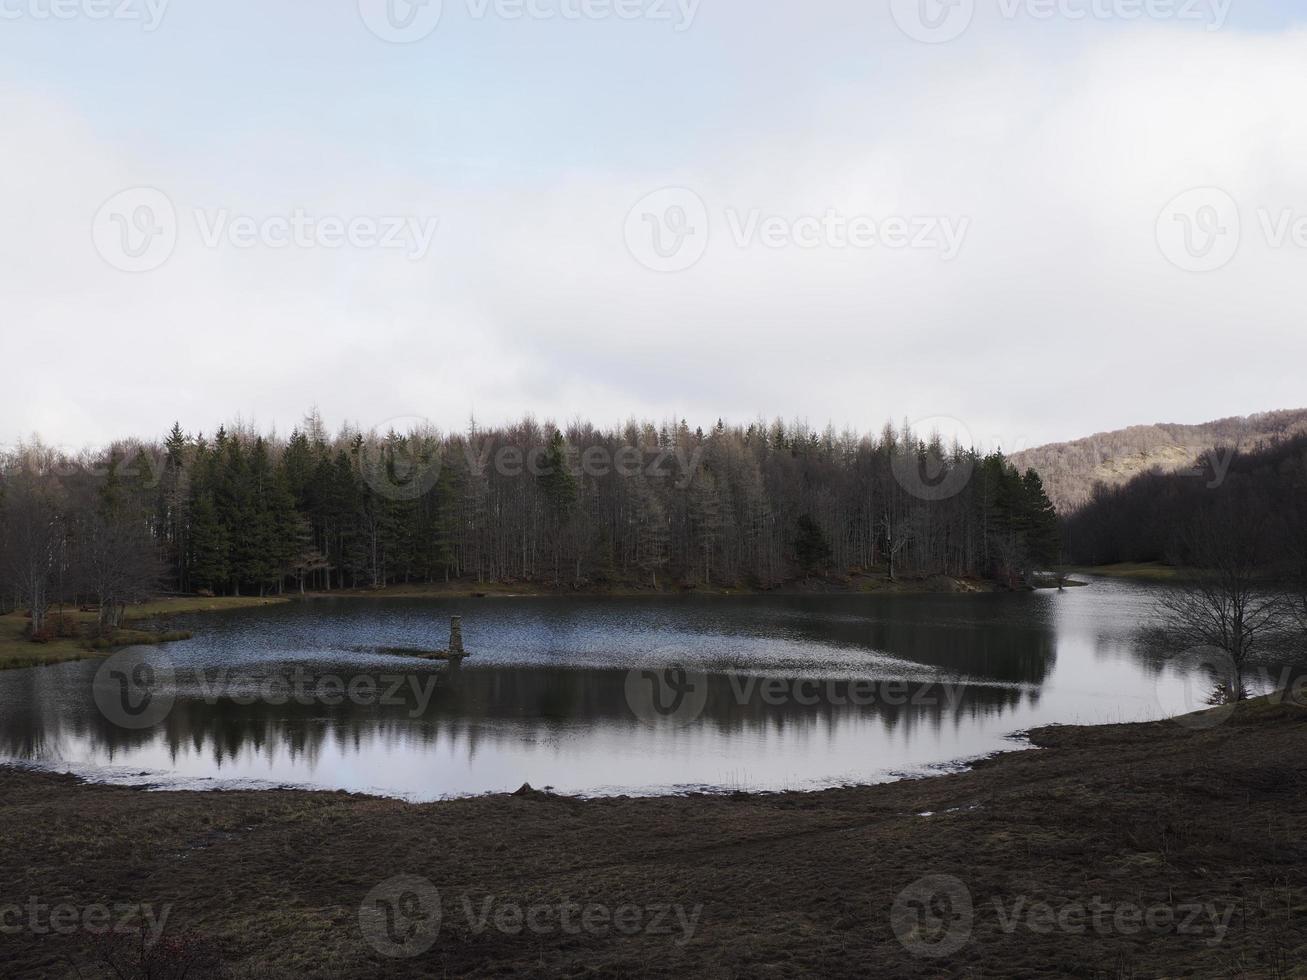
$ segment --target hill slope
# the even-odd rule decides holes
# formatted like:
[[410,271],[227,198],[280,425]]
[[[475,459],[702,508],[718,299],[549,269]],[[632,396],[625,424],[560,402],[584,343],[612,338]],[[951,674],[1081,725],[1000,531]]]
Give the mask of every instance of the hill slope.
[[1156,469],[1167,472],[1211,467],[1209,454],[1227,448],[1254,449],[1273,440],[1307,432],[1307,408],[1227,418],[1196,425],[1164,424],[1142,425],[1094,435],[1070,442],[1056,443],[1013,454],[1010,461],[1021,469],[1033,468],[1041,475],[1046,491],[1060,513],[1069,513],[1088,501],[1097,482],[1118,487],[1143,472]]

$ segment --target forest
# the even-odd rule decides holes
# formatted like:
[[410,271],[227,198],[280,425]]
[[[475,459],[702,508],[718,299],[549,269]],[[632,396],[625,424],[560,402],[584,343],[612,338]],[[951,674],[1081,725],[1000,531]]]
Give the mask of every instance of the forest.
[[24,446],[0,460],[0,587],[5,607],[30,609],[37,633],[52,602],[97,604],[104,625],[115,625],[126,604],[159,592],[241,595],[365,588],[416,582],[534,583],[562,591],[619,585],[656,589],[736,586],[768,590],[801,578],[874,569],[895,576],[985,576],[1014,587],[1059,558],[1061,528],[1037,474],[1019,472],[1006,460],[887,425],[879,435],[819,431],[781,422],[693,429],[685,423],[636,423],[604,430],[580,421],[562,428],[528,419],[510,426],[445,433],[421,425],[402,431],[327,430],[315,410],[286,439],[233,426],[206,436],[174,426],[160,442],[129,440],[73,458],[38,444]]
[[1217,446],[1211,456],[1223,460],[1224,471],[1211,466],[1177,472],[1147,471],[1120,487],[1097,485],[1088,502],[1065,518],[1067,554],[1073,562],[1087,564],[1157,561],[1194,568],[1211,568],[1219,556],[1208,554],[1214,542],[1234,537],[1248,564],[1279,580],[1297,580],[1307,575],[1307,435],[1297,435],[1264,443],[1251,450]]

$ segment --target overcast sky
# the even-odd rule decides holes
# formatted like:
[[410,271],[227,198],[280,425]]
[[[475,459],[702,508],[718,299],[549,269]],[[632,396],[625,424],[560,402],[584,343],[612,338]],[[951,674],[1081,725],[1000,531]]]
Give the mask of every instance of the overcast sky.
[[0,443],[33,435],[70,448],[126,435],[159,436],[175,419],[192,432],[236,418],[285,433],[315,404],[332,427],[422,416],[447,429],[520,417],[716,421],[781,416],[868,430],[896,420],[956,418],[977,441],[1014,449],[1154,420],[1187,422],[1307,404],[1307,35],[1302,4],[1262,0],[522,0],[223,0],[0,0],[0,322],[6,358]]

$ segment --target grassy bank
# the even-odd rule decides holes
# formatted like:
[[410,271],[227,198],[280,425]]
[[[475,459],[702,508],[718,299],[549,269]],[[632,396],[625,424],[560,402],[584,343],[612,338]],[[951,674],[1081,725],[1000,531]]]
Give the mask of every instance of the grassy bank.
[[123,627],[107,637],[99,636],[96,629],[97,613],[69,607],[51,610],[51,614],[67,621],[69,635],[62,635],[43,643],[32,642],[27,636],[29,621],[22,612],[0,616],[0,670],[42,665],[99,656],[114,649],[129,645],[168,642],[186,638],[189,634],[163,631],[153,627],[149,621],[157,617],[191,612],[227,610],[265,605],[287,601],[279,598],[235,597],[196,597],[161,598],[129,607],[124,622],[135,625]]
[[[82,784],[63,776],[0,769],[0,875],[10,896],[35,896],[48,905],[142,903],[171,907],[163,959],[184,948],[213,956],[214,974],[232,977],[604,976],[1197,977],[1299,977],[1307,975],[1307,710],[1259,700],[1208,731],[1169,722],[1035,731],[1037,750],[999,756],[966,773],[823,793],[583,801],[532,793],[418,805],[391,800],[298,792],[157,793]],[[388,959],[362,933],[358,908],[376,885],[400,874],[425,877],[439,890],[440,930],[434,946],[414,958]],[[908,947],[940,934],[891,924],[891,909],[904,889],[928,875],[951,875],[970,899],[969,925],[958,904],[901,904],[908,911],[929,907],[963,939],[957,951],[931,958]],[[6,938],[7,973],[29,977],[100,976],[85,937],[20,933]],[[567,933],[546,915],[542,931],[523,930],[511,910],[564,907],[568,903],[624,910],[644,925],[632,935],[598,926]],[[699,910],[691,932],[670,915],[652,928],[652,909]],[[485,908],[511,913],[479,928]],[[1066,913],[1102,906],[1107,919]]]
[[1095,566],[1075,566],[1068,569],[1071,573],[1076,573],[1142,581],[1168,582],[1181,581],[1192,574],[1191,570],[1156,562],[1146,563],[1119,563]]

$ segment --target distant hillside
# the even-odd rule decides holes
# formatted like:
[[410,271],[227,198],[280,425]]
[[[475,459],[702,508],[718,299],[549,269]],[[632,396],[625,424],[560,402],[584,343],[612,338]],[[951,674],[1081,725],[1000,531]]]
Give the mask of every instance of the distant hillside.
[[1162,424],[1134,426],[1069,442],[1051,444],[1011,455],[1011,461],[1021,469],[1033,468],[1040,474],[1048,494],[1060,513],[1068,513],[1088,502],[1096,483],[1119,487],[1141,473],[1153,470],[1172,472],[1203,466],[1211,471],[1205,457],[1214,449],[1233,447],[1248,451],[1274,440],[1307,433],[1307,408],[1223,419],[1196,425]]

